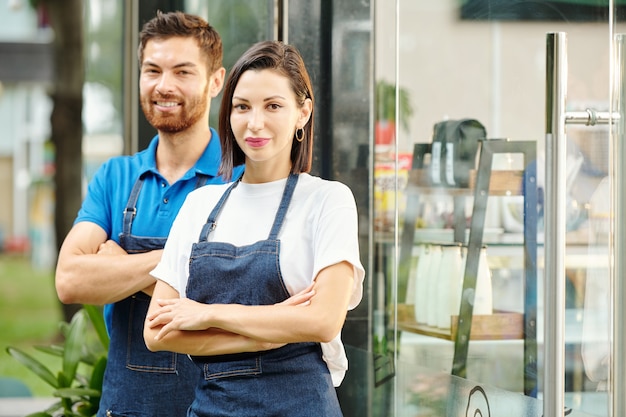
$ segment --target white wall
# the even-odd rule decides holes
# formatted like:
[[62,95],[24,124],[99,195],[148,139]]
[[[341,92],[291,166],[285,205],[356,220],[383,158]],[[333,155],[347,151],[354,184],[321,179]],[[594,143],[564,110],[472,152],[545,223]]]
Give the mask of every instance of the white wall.
[[[569,63],[568,104],[582,110],[589,104],[599,110],[608,110],[609,86],[609,23],[502,22],[462,21],[458,18],[458,0],[423,1],[399,0],[398,27],[399,84],[408,89],[411,95],[414,111],[409,135],[400,133],[400,149],[410,150],[412,142],[430,142],[434,123],[447,118],[475,117],[484,123],[491,138],[504,137],[520,140],[535,140],[543,138],[545,130],[545,75],[546,33],[563,31],[568,33]],[[378,1],[376,5],[376,78],[395,79],[395,11],[392,2]]]

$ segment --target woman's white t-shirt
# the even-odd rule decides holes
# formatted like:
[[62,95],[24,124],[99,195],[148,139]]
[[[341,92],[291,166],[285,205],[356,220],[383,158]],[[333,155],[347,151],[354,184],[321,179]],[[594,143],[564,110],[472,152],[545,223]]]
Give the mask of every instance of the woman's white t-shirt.
[[[354,269],[354,284],[348,309],[354,309],[362,299],[362,288],[365,272],[360,260],[358,240],[358,216],[353,194],[349,188],[342,183],[326,180],[306,174],[300,174],[291,202],[278,237],[280,241],[280,265],[282,277],[291,295],[306,288],[323,268],[344,261],[351,263]],[[286,183],[286,179],[262,184],[239,183],[232,191],[216,220],[217,226],[209,235],[209,241],[227,242],[239,247],[268,239]],[[190,193],[180,210],[170,232],[161,260],[151,274],[169,284],[184,297],[189,273],[189,258],[192,245],[198,241],[201,230],[213,208],[230,184],[218,185],[207,185]],[[336,387],[340,384],[347,368],[347,359],[339,333],[331,342],[321,344],[324,357]]]

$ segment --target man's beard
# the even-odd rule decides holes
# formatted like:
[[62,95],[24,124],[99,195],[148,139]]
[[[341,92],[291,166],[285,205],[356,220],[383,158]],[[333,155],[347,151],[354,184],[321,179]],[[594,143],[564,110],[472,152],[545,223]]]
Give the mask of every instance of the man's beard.
[[[175,95],[167,95],[157,94],[153,97],[143,97],[141,101],[141,106],[148,122],[157,130],[169,133],[177,133],[187,129],[204,117],[208,104],[208,84],[202,95],[193,96],[186,100],[181,100],[181,98]],[[168,100],[174,100],[178,102],[182,102],[182,107],[180,113],[176,114],[163,113],[155,110],[153,102],[158,101],[166,101]]]

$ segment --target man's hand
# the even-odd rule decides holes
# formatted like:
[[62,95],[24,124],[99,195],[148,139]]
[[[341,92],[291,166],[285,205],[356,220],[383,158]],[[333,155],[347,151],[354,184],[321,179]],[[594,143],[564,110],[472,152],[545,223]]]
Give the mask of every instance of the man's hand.
[[99,255],[123,255],[127,253],[118,243],[112,240],[107,240],[99,245],[97,253]]
[[[110,239],[100,244],[98,248],[97,255],[126,255],[128,254],[118,243]],[[141,290],[147,295],[152,296],[156,282]]]

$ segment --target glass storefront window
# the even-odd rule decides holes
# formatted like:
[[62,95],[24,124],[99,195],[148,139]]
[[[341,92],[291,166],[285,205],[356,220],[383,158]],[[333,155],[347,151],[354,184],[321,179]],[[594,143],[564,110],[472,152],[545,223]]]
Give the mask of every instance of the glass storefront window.
[[[374,340],[382,339],[386,353],[396,355],[394,398],[379,415],[458,415],[479,394],[481,416],[490,408],[493,416],[501,401],[509,404],[507,415],[541,415],[546,392],[561,382],[559,375],[544,380],[546,342],[555,337],[543,317],[554,304],[563,306],[563,377],[564,405],[571,415],[608,415],[610,310],[609,277],[611,194],[612,77],[615,72],[612,37],[620,28],[624,5],[583,1],[519,2],[481,0],[426,2],[398,0],[394,6],[378,1],[375,6],[375,83],[393,86],[391,101],[397,111],[375,126],[374,220],[375,270],[370,276],[379,296],[374,295]],[[546,182],[546,169],[551,170],[550,138],[546,138],[550,98],[548,90],[548,34],[565,33],[567,38],[566,111],[568,121],[563,141],[565,166],[560,173],[564,187],[556,191]],[[549,262],[546,213],[556,192],[563,195],[563,277],[553,276],[544,269]],[[563,300],[547,285],[560,278],[563,286]],[[382,92],[376,101],[377,115],[385,114]],[[429,404],[429,398],[440,398],[447,406]],[[460,252],[460,257],[446,257],[443,253]],[[460,261],[463,274],[455,272]],[[475,136],[483,136],[475,147]]]
[[85,3],[85,81],[83,89],[83,114],[84,134],[83,141],[84,169],[86,180],[89,181],[101,163],[113,156],[120,155],[123,151],[123,65],[124,1],[112,1],[92,0]]

